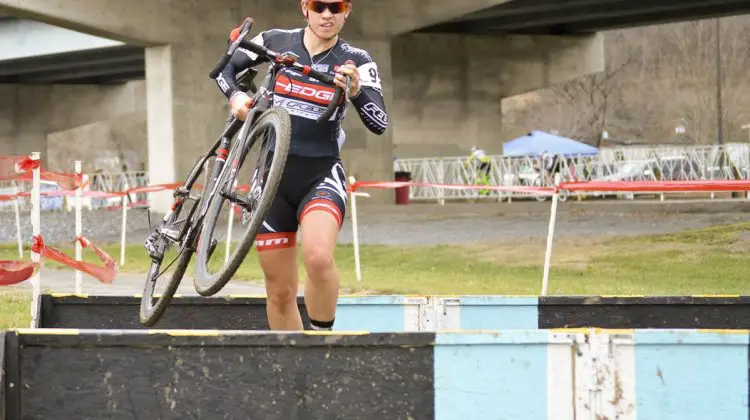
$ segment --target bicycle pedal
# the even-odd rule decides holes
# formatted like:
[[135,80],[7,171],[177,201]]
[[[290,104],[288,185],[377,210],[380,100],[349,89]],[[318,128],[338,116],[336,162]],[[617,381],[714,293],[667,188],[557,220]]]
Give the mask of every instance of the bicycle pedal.
[[241,221],[243,226],[245,226],[249,223],[252,218],[254,212],[243,209],[242,214]]
[[146,249],[147,253],[151,259],[156,261],[160,261],[163,256],[159,253],[158,248],[152,235],[144,242],[144,248]]
[[251,203],[245,199],[240,197],[235,193],[226,193],[222,195],[228,200],[228,201],[245,209],[249,208],[251,205]]

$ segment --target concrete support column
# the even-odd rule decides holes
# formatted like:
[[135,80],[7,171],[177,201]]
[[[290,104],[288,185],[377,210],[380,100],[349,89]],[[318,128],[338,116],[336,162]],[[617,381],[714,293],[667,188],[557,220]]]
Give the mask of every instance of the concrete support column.
[[472,36],[441,34],[411,34],[397,37],[393,40],[393,63],[395,106],[394,115],[398,115],[394,141],[397,158],[441,156],[468,156],[471,145],[476,144],[492,154],[502,153],[502,143],[508,139],[502,138],[502,99],[604,70],[603,42],[601,36],[581,37],[505,36]]
[[[348,175],[353,175],[359,180],[384,181],[393,179],[393,163],[392,159],[393,147],[394,125],[393,118],[390,119],[388,128],[384,134],[376,135],[372,133],[365,127],[356,111],[350,106],[344,124],[344,129],[346,133],[346,142],[342,149],[342,157]],[[381,80],[386,107],[390,117],[394,112],[393,94],[394,90],[391,57],[391,44],[389,39],[351,39],[344,37],[352,46],[367,50],[377,64]],[[365,200],[369,203],[392,203],[394,199],[393,191],[382,191],[370,190],[371,198]]]
[[[176,161],[178,157],[175,151],[175,127],[173,99],[173,60],[172,45],[146,48],[145,58],[146,64],[147,108],[148,168],[150,184],[158,184],[175,182],[178,176],[176,168]],[[150,207],[157,212],[166,212],[171,205],[171,196],[168,192],[152,193],[150,199]]]
[[501,69],[492,65],[487,59],[493,56],[485,54],[465,36],[453,35],[415,35],[398,36],[393,42],[395,113],[399,118],[395,134],[395,153],[397,158],[468,155],[471,144],[478,144],[490,151],[501,129],[502,123],[501,101],[503,96],[501,80]]
[[[182,182],[192,167],[222,131],[228,110],[226,101],[213,80],[208,77],[208,73],[222,52],[225,45],[225,38],[213,37],[208,41],[186,45],[174,44],[165,46],[149,47],[146,51],[146,72],[148,135],[148,167],[151,184]],[[159,213],[169,209],[172,201],[170,191],[152,195],[152,208]]]

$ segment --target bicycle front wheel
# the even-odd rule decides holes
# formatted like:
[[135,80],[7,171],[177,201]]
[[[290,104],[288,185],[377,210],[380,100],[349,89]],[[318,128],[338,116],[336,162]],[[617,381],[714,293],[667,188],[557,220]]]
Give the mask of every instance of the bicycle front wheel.
[[[215,193],[211,199],[199,238],[195,261],[194,285],[197,293],[203,296],[211,296],[221,290],[234,275],[252,246],[277,192],[287,158],[291,135],[291,121],[288,113],[284,108],[273,107],[262,114],[246,136],[239,138],[228,155],[226,166],[217,183]],[[231,230],[238,230],[242,234],[235,249],[233,245]],[[239,224],[238,229],[231,229],[235,224]]]

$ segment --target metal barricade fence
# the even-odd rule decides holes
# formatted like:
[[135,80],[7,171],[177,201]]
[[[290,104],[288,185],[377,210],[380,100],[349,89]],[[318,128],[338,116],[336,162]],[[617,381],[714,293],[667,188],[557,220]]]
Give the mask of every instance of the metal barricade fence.
[[[555,183],[567,181],[617,180],[630,181],[669,180],[725,180],[750,178],[750,145],[742,143],[735,143],[722,146],[650,146],[603,148],[596,156],[570,156],[560,160],[560,173]],[[475,185],[477,177],[477,168],[469,162],[468,156],[400,159],[394,160],[394,171],[409,172],[412,180],[417,183]],[[542,162],[536,157],[509,157],[493,155],[490,163],[489,184],[496,186],[551,186],[544,182],[539,168]],[[460,200],[482,198],[479,190],[449,190],[436,187],[412,187],[410,191],[410,199],[416,201]],[[500,200],[530,195],[505,192],[492,192],[484,196]],[[721,157],[723,153],[725,158],[722,166]],[[607,195],[606,191],[596,195]]]

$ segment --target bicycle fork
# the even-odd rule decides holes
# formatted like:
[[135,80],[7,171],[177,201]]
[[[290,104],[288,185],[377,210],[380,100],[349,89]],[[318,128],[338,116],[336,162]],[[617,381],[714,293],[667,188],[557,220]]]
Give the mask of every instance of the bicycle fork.
[[[242,224],[246,224],[253,212],[256,204],[260,197],[262,191],[261,182],[259,179],[259,168],[256,167],[253,174],[251,183],[248,187],[245,197],[240,196],[239,192],[244,190],[244,186],[233,186],[235,189],[228,191],[218,191],[219,194],[233,204],[242,208]],[[243,150],[232,164],[231,170],[235,172],[232,175],[236,176],[239,166],[245,161],[245,151]],[[249,148],[248,144],[246,147]]]

